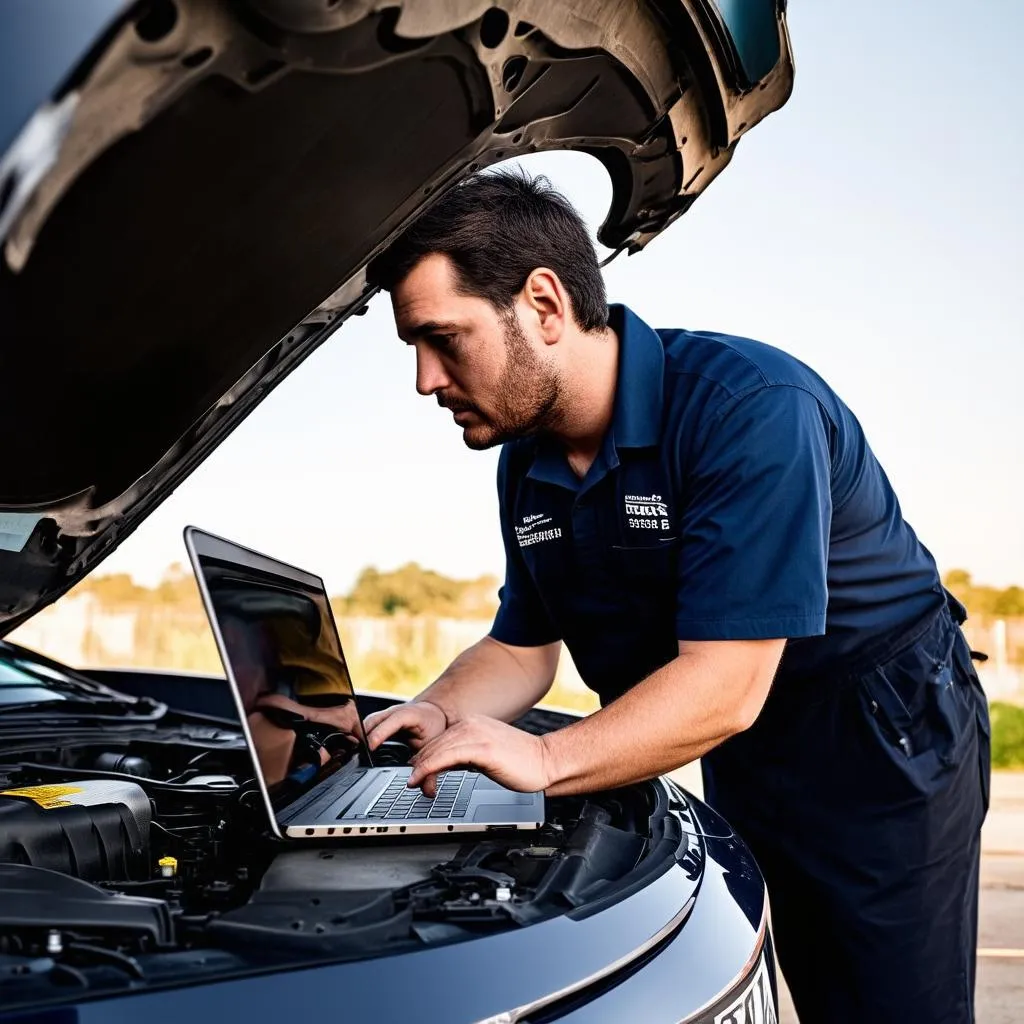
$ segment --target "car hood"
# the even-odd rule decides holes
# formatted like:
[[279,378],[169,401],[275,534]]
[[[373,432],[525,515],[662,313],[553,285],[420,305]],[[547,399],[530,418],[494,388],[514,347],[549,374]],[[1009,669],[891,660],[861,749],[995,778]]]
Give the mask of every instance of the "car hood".
[[6,69],[31,86],[0,109],[0,371],[4,384],[4,467],[0,477],[0,635],[58,597],[115,548],[282,379],[371,297],[363,270],[371,258],[443,189],[472,171],[518,155],[565,147],[594,154],[610,174],[614,198],[598,238],[612,249],[636,252],[682,214],[728,163],[741,136],[791,94],[793,67],[781,0],[664,0],[622,5],[612,0],[459,0],[445,4],[391,0],[152,0],[141,5],[89,0],[56,32],[48,3],[8,5],[0,14]]

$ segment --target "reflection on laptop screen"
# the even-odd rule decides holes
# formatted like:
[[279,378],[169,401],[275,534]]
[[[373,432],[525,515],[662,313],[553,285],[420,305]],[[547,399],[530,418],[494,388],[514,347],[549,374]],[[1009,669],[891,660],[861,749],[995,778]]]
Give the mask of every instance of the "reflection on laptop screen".
[[370,763],[354,691],[321,579],[218,538],[192,530],[190,537],[229,674],[233,678],[266,786],[275,808],[288,804],[329,774]]

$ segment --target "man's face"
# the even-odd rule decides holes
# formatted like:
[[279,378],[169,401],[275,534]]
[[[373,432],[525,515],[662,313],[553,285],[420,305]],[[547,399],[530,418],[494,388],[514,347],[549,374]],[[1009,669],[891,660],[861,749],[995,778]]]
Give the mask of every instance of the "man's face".
[[452,412],[468,447],[479,450],[549,428],[553,424],[561,391],[559,373],[547,346],[531,328],[531,317],[520,318],[518,307],[506,314],[496,309],[488,300],[459,293],[449,259],[437,253],[423,258],[391,294],[399,337],[416,348],[418,393],[435,396],[439,404]]

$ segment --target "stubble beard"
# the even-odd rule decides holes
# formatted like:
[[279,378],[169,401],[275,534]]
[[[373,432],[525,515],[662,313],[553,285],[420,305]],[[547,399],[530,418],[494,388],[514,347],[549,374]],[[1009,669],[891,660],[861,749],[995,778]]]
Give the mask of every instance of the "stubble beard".
[[544,364],[532,348],[514,311],[502,315],[506,353],[506,365],[497,388],[496,410],[493,416],[485,418],[482,424],[464,429],[464,442],[471,450],[483,450],[520,438],[551,432],[561,419],[562,382],[556,370]]

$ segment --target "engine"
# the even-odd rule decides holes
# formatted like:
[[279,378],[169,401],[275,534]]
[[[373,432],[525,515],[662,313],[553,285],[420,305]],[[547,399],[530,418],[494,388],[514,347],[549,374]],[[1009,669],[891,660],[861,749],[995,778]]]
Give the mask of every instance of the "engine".
[[98,949],[133,958],[195,948],[223,951],[225,955],[291,957],[372,955],[480,934],[480,929],[516,928],[559,914],[609,893],[653,858],[678,858],[689,842],[655,786],[637,786],[596,797],[549,800],[549,822],[538,832],[485,835],[454,843],[449,835],[398,844],[381,839],[299,844],[278,841],[267,829],[264,804],[248,773],[245,749],[182,753],[180,746],[152,746],[127,750],[79,749],[74,765],[37,763],[0,769],[0,981],[11,980],[30,958],[60,953],[60,962],[90,963]]

